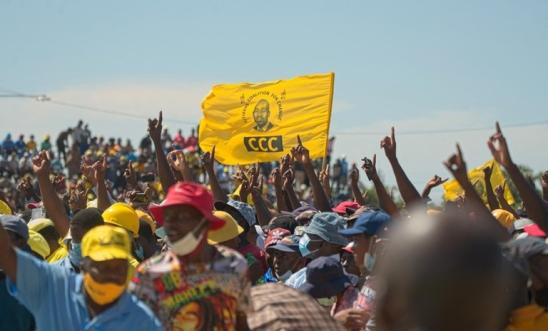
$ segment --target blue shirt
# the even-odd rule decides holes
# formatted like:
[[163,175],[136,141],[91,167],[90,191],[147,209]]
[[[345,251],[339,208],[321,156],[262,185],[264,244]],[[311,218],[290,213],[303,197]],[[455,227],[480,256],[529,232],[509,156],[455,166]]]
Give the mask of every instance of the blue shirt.
[[162,330],[161,325],[149,308],[128,292],[124,292],[115,304],[95,317],[90,318],[86,303],[83,285],[83,275],[75,274],[66,269],[43,262],[20,250],[16,249],[17,255],[17,279],[16,284],[8,280],[8,290],[34,315],[38,331],[50,331],[91,330],[95,331],[118,330]]
[[0,330],[21,331],[31,331],[35,330],[35,322],[32,314],[20,303],[8,293],[6,283],[7,280],[4,275],[0,273]]
[[59,260],[52,263],[50,264],[61,267],[64,269],[66,269],[74,273],[79,273],[79,270],[76,270],[72,263],[71,262],[68,255],[63,258]]

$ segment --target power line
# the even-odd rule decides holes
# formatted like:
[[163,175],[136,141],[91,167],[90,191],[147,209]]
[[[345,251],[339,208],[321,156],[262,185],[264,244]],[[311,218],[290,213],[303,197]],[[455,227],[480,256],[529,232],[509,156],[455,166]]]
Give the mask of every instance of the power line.
[[[0,91],[11,93],[11,95],[4,95],[7,97],[12,97],[33,98],[39,101],[46,101],[58,105],[71,108],[75,108],[100,113],[110,114],[138,119],[147,119],[147,117],[118,110],[102,108],[73,103],[51,98],[45,95],[36,95],[28,94],[13,90],[0,87]],[[493,125],[488,126],[467,128],[451,129],[422,130],[398,131],[398,135],[425,135],[436,134],[453,133],[472,132],[493,130]],[[386,135],[386,131],[336,131],[331,134],[338,135],[357,136],[368,135],[375,136]],[[548,125],[548,120],[540,121],[523,123],[509,124],[504,125],[505,128],[512,128],[527,127],[539,125]],[[195,126],[197,123],[177,119],[165,118],[165,121]]]
[[[95,112],[115,115],[138,119],[148,119],[147,117],[123,111],[96,107],[73,103],[51,98],[44,95],[32,95],[9,89],[1,88],[0,86],[0,91],[11,93],[11,95],[6,95],[6,97],[34,98],[39,101],[47,101],[54,104],[66,107],[80,109]],[[168,118],[164,118],[164,121],[178,123],[194,126],[198,123],[192,122],[176,119]]]

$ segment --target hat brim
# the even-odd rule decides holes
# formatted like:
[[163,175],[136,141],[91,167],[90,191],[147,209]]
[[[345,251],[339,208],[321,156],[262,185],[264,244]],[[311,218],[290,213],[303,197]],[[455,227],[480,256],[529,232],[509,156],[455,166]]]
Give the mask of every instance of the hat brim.
[[325,284],[313,284],[307,281],[297,289],[300,291],[306,293],[316,299],[323,298],[329,298],[334,296],[342,292],[348,286],[352,285],[349,278],[345,275],[342,276]]
[[367,233],[357,228],[348,228],[350,229],[346,229],[338,231],[339,234],[345,237],[350,237],[362,234],[366,234],[367,236]]
[[325,241],[334,244],[344,246],[348,244],[348,240],[343,236],[339,235],[338,231],[332,235],[338,235],[338,239],[337,237],[333,237],[329,238],[323,233],[313,230],[308,227],[304,229],[304,233],[311,234],[318,236],[324,240]]
[[226,236],[226,235],[220,238],[211,239],[209,236],[207,240],[210,245],[213,245],[222,244],[222,243],[237,237],[244,232],[244,230],[241,226],[237,225],[236,232],[236,234],[234,234]]
[[122,249],[121,249],[113,247],[111,248],[107,248],[99,250],[98,250],[87,255],[85,256],[88,257],[94,261],[99,262],[111,260],[116,259],[124,259],[129,260],[130,258],[130,253]]
[[239,224],[244,227],[244,231],[245,231],[247,226],[247,230],[249,229],[249,225],[247,221],[243,215],[242,215],[238,209],[222,201],[216,201],[214,204],[215,209],[219,211],[222,211],[226,212],[232,216],[237,222]]
[[271,245],[265,249],[268,250],[276,250],[288,253],[300,253],[298,245],[289,246],[287,245],[276,243],[278,244]]
[[[180,205],[190,205],[190,204],[175,202],[174,203],[156,204],[150,204],[148,209],[150,213],[154,218],[160,228],[164,223],[164,209],[168,207]],[[208,220],[209,224],[209,230],[215,230],[220,228],[225,224],[224,220],[216,217],[212,214],[204,214],[204,218]]]

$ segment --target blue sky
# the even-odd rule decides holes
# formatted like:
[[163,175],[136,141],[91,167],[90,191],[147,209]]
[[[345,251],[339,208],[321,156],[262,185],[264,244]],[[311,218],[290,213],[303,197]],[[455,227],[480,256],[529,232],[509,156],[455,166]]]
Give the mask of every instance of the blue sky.
[[[0,2],[0,87],[31,93],[44,93],[57,100],[129,112],[142,116],[153,116],[157,110],[164,109],[168,118],[197,123],[200,117],[200,102],[213,83],[271,80],[318,72],[334,71],[337,79],[331,132],[389,132],[390,125],[396,125],[397,131],[440,130],[490,126],[498,119],[504,124],[548,121],[548,1],[382,1],[141,1],[4,1]],[[145,121],[90,112],[29,100],[0,98],[0,133],[54,133],[84,117],[95,131],[105,135],[138,138],[144,135]],[[491,131],[398,136],[399,155],[404,167],[419,188],[433,174],[447,175],[440,162],[454,151],[454,142],[461,141],[469,166],[478,165],[490,157],[484,143]],[[548,168],[547,146],[548,142],[547,124],[506,130],[514,158],[539,170]],[[382,154],[378,146],[382,134],[365,135],[339,135],[335,153],[356,161],[363,155]],[[378,155],[379,165],[389,183],[395,182],[384,157]],[[167,122],[172,129],[180,125]]]

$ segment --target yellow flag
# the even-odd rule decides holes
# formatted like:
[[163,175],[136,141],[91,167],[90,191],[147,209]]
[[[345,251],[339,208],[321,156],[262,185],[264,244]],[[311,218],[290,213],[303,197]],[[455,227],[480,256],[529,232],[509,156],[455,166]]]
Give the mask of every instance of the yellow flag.
[[[479,167],[472,169],[468,174],[469,179],[484,202],[487,203],[487,196],[485,187],[484,170],[487,166],[492,168],[491,180],[490,179],[493,190],[500,185],[504,185],[505,179],[504,175],[501,170],[499,164],[493,160],[489,160]],[[443,185],[444,191],[444,201],[453,201],[464,194],[463,190],[456,180],[454,179],[448,181]],[[514,198],[507,184],[505,185],[504,196],[507,202],[511,205],[515,202]]]
[[309,149],[311,158],[324,157],[327,145],[334,83],[334,73],[302,76],[290,79],[259,83],[219,84],[214,86],[202,103],[203,116],[199,129],[199,145],[202,150],[209,151],[215,146],[215,157],[220,163],[230,165],[240,165],[277,160],[289,152],[291,148],[297,145],[297,135],[299,135],[305,147]]

